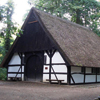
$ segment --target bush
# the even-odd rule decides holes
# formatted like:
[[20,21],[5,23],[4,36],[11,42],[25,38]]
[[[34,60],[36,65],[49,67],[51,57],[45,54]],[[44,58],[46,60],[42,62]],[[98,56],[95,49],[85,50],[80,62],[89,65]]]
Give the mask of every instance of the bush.
[[0,68],[0,80],[6,80],[7,78],[7,69],[5,68]]

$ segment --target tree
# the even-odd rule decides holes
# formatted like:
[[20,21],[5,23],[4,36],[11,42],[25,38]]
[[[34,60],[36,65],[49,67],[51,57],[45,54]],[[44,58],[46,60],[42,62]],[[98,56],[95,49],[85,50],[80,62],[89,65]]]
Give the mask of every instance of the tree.
[[64,14],[63,9],[62,11],[60,7],[64,6],[63,5],[63,0],[38,0],[36,1],[32,0],[28,0],[29,5],[30,4],[34,4],[35,2],[35,6],[39,9],[47,12],[52,14],[53,15],[57,15],[59,17],[63,17],[63,12]]
[[18,35],[19,32],[22,33],[22,30],[17,28],[18,27],[17,23],[16,23],[12,21],[12,17],[14,10],[14,5],[13,0],[8,0],[6,4],[7,5],[5,5],[2,7],[0,8],[2,8],[1,11],[3,10],[2,17],[2,22],[3,26],[1,30],[0,31],[0,37],[4,38],[4,47],[6,51],[6,54],[9,49],[11,45],[10,42],[11,44],[12,38],[12,34],[14,34]]
[[[65,18],[65,15],[66,13],[70,15],[71,17],[71,21],[81,25],[84,25],[86,27],[90,27],[91,29],[92,30],[100,36],[100,32],[98,28],[99,24],[98,21],[99,23],[100,13],[100,3],[95,0],[39,0],[35,2],[35,6],[39,9],[47,12],[57,16],[60,17]],[[34,0],[29,0],[29,1],[32,5],[34,2]],[[66,19],[68,18],[66,15]]]
[[13,29],[14,25],[13,27],[12,17],[14,9],[14,5],[12,0],[8,0],[5,10],[6,14],[5,12],[5,25],[6,23],[5,35],[4,40],[5,38],[5,42],[4,43],[6,44],[4,44],[6,52],[9,50],[10,46],[10,42],[11,34],[13,33]]
[[13,23],[12,17],[14,10],[14,5],[13,0],[8,0],[6,4],[2,6],[0,6],[0,25],[2,22],[2,29],[0,26],[0,38],[2,38],[2,40],[3,46],[0,42],[0,57],[3,59],[4,56],[8,51],[11,46],[12,38],[12,34],[15,34],[16,36],[16,33],[18,37],[20,35],[17,33],[22,33],[22,30],[20,29],[18,29],[18,24],[14,22]]
[[4,6],[0,6],[0,23],[2,21],[3,17],[4,10],[3,12],[3,10]]

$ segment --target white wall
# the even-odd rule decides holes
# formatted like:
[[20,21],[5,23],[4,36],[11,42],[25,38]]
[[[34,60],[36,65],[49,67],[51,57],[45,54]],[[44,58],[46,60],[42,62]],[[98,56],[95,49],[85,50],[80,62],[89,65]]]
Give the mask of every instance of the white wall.
[[[76,84],[77,83],[83,83],[84,79],[84,75],[80,74],[73,74],[72,76]],[[72,83],[73,83],[72,79],[71,82]]]
[[[85,80],[86,78],[85,82],[87,83],[92,82],[96,82],[96,75],[86,75],[85,78],[86,76]],[[92,68],[86,68],[86,73],[91,73]]]
[[[53,65],[52,67],[56,73],[57,72],[67,73],[67,69],[65,65]],[[52,70],[51,72],[53,72]]]
[[[55,72],[64,73],[66,73],[66,74],[56,74],[57,78],[65,81],[61,83],[67,83],[67,73],[67,69],[66,65],[54,65],[51,67],[53,68]],[[56,52],[53,57],[52,59],[52,63],[65,63],[65,62],[59,52]],[[43,69],[43,73],[49,73],[49,65],[44,65]],[[49,74],[43,74],[43,82],[46,82],[46,79],[49,79]],[[50,60],[47,54],[48,53],[43,54],[47,56],[46,64],[49,64]],[[56,79],[55,75],[53,74],[51,74],[51,79]],[[51,72],[53,72],[52,68],[51,70]],[[47,69],[46,70],[46,68],[47,68]]]
[[21,64],[21,60],[18,54],[16,52],[11,59],[9,63],[9,65],[16,64]]
[[[20,65],[21,64],[21,60],[18,54],[16,52],[11,59],[9,63],[9,65],[18,64]],[[19,66],[13,66],[15,67],[9,66],[8,68],[8,72],[18,72],[19,68],[21,67]],[[8,80],[9,78],[10,77],[15,77],[17,75],[15,74],[8,74]],[[22,66],[22,72],[24,72],[24,66]],[[24,74],[22,74],[22,80],[24,80]],[[21,74],[18,74],[17,77],[21,77]],[[21,68],[20,71],[19,72],[21,72]]]
[[97,75],[97,82],[100,82],[100,75]]
[[86,78],[85,82],[87,83],[90,82],[96,82],[96,75],[87,75],[85,76]]
[[59,52],[56,52],[53,57],[52,59],[52,63],[65,63],[65,62]]
[[[73,74],[72,76],[76,84],[77,83],[83,83],[84,79],[84,75],[82,74]],[[89,75],[85,75],[85,83],[94,82],[96,82],[96,75]],[[72,67],[71,69],[71,73],[76,72],[81,72],[81,67]],[[91,68],[86,68],[86,73],[90,73],[93,74],[91,72]],[[97,80],[100,81],[100,75],[97,75]],[[73,83],[72,79],[71,82],[72,83]]]
[[[75,83],[83,83],[84,79],[84,75],[82,74],[72,74],[73,80],[74,78]],[[78,72],[82,73],[81,72],[81,67],[71,67],[71,73]],[[71,82],[72,83],[73,83],[72,79]]]

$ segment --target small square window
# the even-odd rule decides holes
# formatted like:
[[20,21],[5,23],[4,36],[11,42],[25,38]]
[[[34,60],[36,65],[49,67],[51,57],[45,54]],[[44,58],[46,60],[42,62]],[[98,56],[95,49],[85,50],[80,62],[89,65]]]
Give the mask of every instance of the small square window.
[[96,72],[96,68],[92,68],[92,73],[95,74]]
[[81,67],[81,72],[84,73],[85,71],[85,67]]
[[100,74],[100,68],[97,68],[97,74]]

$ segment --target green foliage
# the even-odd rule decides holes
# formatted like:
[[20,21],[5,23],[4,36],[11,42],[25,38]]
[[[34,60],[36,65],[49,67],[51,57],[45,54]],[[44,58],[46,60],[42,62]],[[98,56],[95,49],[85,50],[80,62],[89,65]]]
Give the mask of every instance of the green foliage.
[[5,55],[5,49],[4,48],[0,46],[0,65]]
[[4,44],[4,42],[2,38],[0,38],[0,65],[5,55],[5,50],[3,46]]
[[[4,51],[2,52],[1,50],[0,53],[2,53],[2,55],[5,55],[8,51],[11,46],[12,42],[13,42],[12,37],[13,34],[18,36],[20,36],[16,34],[20,33],[21,35],[23,32],[23,30],[17,28],[18,25],[16,25],[18,24],[12,21],[12,17],[14,10],[14,5],[13,0],[8,0],[6,4],[4,6],[0,6],[0,12],[1,22],[3,25],[1,29],[0,27],[0,36],[3,40],[4,41],[2,47],[1,44],[0,45],[1,48],[3,48]],[[4,52],[5,50],[5,54],[3,54]]]
[[5,68],[0,68],[0,80],[6,80],[7,78],[7,69]]
[[[66,13],[70,15],[71,17],[71,21],[84,26],[86,27],[90,27],[91,29],[92,30],[97,34],[100,36],[100,30],[98,28],[100,25],[100,23],[98,23],[100,19],[100,3],[95,0],[36,0],[35,2],[35,6],[39,9],[47,12],[53,14],[51,15],[55,15],[59,17],[65,18],[64,16]],[[34,2],[34,0],[29,0],[29,3],[33,4]],[[67,15],[66,18],[67,20]]]

